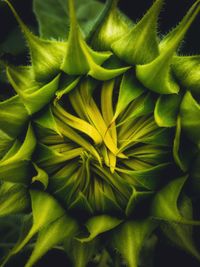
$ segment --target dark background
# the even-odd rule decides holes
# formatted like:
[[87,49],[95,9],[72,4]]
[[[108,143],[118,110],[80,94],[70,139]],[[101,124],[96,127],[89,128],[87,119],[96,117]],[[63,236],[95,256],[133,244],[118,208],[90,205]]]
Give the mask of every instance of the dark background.
[[[161,238],[156,246],[155,267],[175,267],[179,266],[184,267],[200,267],[200,264],[190,256],[166,243],[161,235]],[[160,27],[160,34],[167,33],[173,26],[177,25],[180,20],[195,1],[193,0],[166,0],[165,6],[162,11],[159,25]],[[200,15],[199,15],[188,32],[181,49],[181,53],[187,55],[200,54]],[[142,17],[145,12],[151,5],[152,1],[150,0],[122,0],[119,4],[120,8],[124,13],[135,21]],[[5,42],[9,35],[16,27],[16,22],[9,10],[4,3],[0,2],[0,44]],[[24,22],[37,32],[37,23],[32,12],[32,0],[13,0],[12,2],[19,13]],[[16,38],[7,45],[3,47],[4,53],[6,53],[5,57],[10,58],[15,63],[22,63],[24,56],[22,47],[25,45],[22,37],[17,31]],[[65,266],[71,267],[64,253],[55,250],[50,252],[38,263],[36,267],[52,266],[67,267]],[[23,267],[24,263],[19,259],[11,262],[8,267]],[[196,235],[200,235],[199,231],[196,229]],[[57,262],[54,266],[55,259]],[[13,54],[18,54],[17,56]]]

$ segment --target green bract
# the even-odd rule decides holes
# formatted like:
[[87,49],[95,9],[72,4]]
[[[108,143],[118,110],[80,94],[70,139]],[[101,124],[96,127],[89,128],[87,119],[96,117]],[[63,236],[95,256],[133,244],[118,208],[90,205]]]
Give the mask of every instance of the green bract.
[[[0,265],[5,267],[8,261],[28,245],[34,248],[24,267],[31,267],[47,252],[57,246],[65,251],[73,267],[86,267],[91,261],[100,267],[111,266],[150,267],[149,262],[141,264],[143,250],[149,250],[148,242],[155,242],[160,230],[171,242],[200,260],[200,254],[193,241],[192,226],[200,226],[200,221],[192,216],[192,203],[193,195],[200,196],[199,158],[200,140],[200,56],[179,56],[177,50],[187,31],[200,10],[200,0],[196,1],[179,24],[159,41],[157,34],[157,22],[164,0],[157,0],[136,25],[118,10],[116,0],[110,1],[103,5],[96,1],[88,1],[85,15],[92,8],[98,7],[99,11],[87,24],[78,11],[85,8],[76,1],[77,11],[73,0],[63,1],[34,1],[34,7],[40,26],[41,37],[34,35],[22,21],[12,5],[6,0],[23,33],[30,51],[30,63],[26,66],[14,66],[8,63],[2,62],[5,67],[8,80],[16,93],[11,97],[2,97],[0,104],[0,225],[4,225],[4,220],[13,220],[17,218],[23,226],[15,244],[9,249],[4,249]],[[52,16],[59,17],[53,25],[48,25],[48,7],[54,6]],[[9,241],[4,237],[4,243]]]

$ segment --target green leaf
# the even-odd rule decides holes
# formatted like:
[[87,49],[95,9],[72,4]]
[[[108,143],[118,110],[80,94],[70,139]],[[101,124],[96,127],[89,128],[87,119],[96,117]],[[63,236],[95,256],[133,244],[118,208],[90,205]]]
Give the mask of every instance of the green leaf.
[[168,34],[162,41],[160,45],[160,55],[151,62],[147,64],[143,65],[138,65],[136,68],[136,75],[141,83],[146,87],[151,90],[157,93],[164,94],[171,94],[179,92],[179,87],[174,78],[171,72],[171,66],[174,54],[188,29],[199,12],[200,8],[199,1],[196,1],[182,20],[179,25]]
[[63,216],[59,218],[51,223],[46,227],[43,228],[39,233],[33,252],[25,266],[26,267],[30,267],[34,265],[43,255],[47,253],[47,251],[54,247],[56,245],[62,243],[65,239],[72,238],[75,234],[78,228],[77,222],[66,215],[63,215]]
[[0,159],[6,154],[13,144],[14,142],[14,138],[13,138],[6,133],[0,129]]
[[[196,150],[195,146],[191,143],[189,143],[187,139],[185,144],[185,140],[183,133],[182,135],[181,122],[180,116],[178,116],[177,121],[176,130],[173,147],[173,156],[176,163],[180,168],[184,172],[188,170],[192,161],[193,158],[196,152]],[[190,146],[189,152],[187,143],[189,144]]]
[[183,18],[180,23],[167,34],[162,40],[160,44],[160,47],[161,51],[173,49],[177,49],[191,25],[199,13],[200,9],[200,1],[198,0],[196,0]]
[[32,128],[30,123],[24,140],[22,143],[20,141],[16,140],[12,147],[10,149],[5,156],[1,159],[0,164],[0,171],[1,179],[8,181],[11,181],[15,183],[28,183],[29,181],[29,175],[30,169],[28,168],[28,164],[30,161],[36,145],[36,141]]
[[15,138],[21,133],[25,124],[28,119],[28,114],[25,107],[22,102],[20,98],[18,96],[14,96],[9,99],[2,102],[0,102],[0,129],[5,132],[5,134]]
[[[19,252],[29,241],[36,233],[45,227],[49,226],[49,225],[65,215],[65,212],[54,198],[45,192],[35,191],[32,190],[30,193],[31,195],[32,208],[33,216],[33,222],[32,226],[27,234],[22,238],[18,241],[18,242],[5,258],[3,263],[2,266],[4,266],[6,262],[10,259],[11,256]],[[49,230],[47,227],[47,234]]]
[[61,68],[64,72],[70,75],[81,75],[88,74],[98,80],[108,80],[123,73],[128,69],[127,67],[116,69],[106,69],[100,66],[104,62],[111,56],[112,52],[97,52],[91,49],[84,40],[81,33],[77,23],[75,12],[74,4],[72,0],[69,0],[70,29],[68,40],[67,47],[63,62]]
[[[48,133],[48,135],[53,134],[51,133],[61,136],[61,134],[58,129],[55,119],[53,115],[51,106],[48,106],[39,113],[38,116],[35,117],[34,122],[36,124],[37,130],[37,134],[41,137]],[[39,139],[41,139],[40,137]]]
[[157,33],[157,22],[160,11],[163,4],[163,0],[157,0],[149,10],[137,24],[120,38],[111,45],[112,49],[117,56],[125,61],[130,65],[143,64],[150,62],[154,59],[159,55],[159,51]]
[[[137,118],[137,116],[133,120],[127,121],[127,123],[121,127],[118,136],[118,140],[120,140],[119,145],[120,145],[119,150],[120,151],[125,151],[130,148],[137,142],[148,143],[147,139],[156,139],[155,136],[156,135],[158,136],[162,129],[159,129],[154,120],[153,116],[144,116]],[[134,114],[134,110],[133,113],[134,115],[138,115],[136,110],[136,114]],[[166,142],[164,146],[168,145]],[[134,103],[135,102],[131,103],[134,104]]]
[[[130,102],[130,106],[125,109],[124,108],[124,112],[122,112],[121,116],[118,117],[117,126],[119,126],[123,125],[122,129],[119,130],[125,132],[126,132],[126,128],[124,123],[130,121],[130,123],[132,123],[134,119],[144,116],[153,112],[154,108],[154,101],[152,95],[149,93],[142,95],[134,100],[131,104]],[[124,89],[126,88],[125,86]]]
[[68,209],[70,211],[76,212],[78,214],[79,212],[83,212],[90,215],[93,214],[93,210],[86,196],[81,192],[79,192],[76,198],[70,205]]
[[[105,82],[104,83],[102,87],[101,94],[101,111],[103,119],[105,122],[108,128],[107,129],[107,134],[109,131],[109,133],[113,140],[116,145],[117,143],[117,133],[116,129],[115,124],[112,120],[114,112],[113,105],[113,96],[115,85],[115,81],[113,78],[112,80]],[[104,147],[102,150],[107,160],[106,165],[109,166],[112,173],[114,172],[117,160],[116,161],[117,157],[113,153],[109,151]]]
[[88,263],[92,258],[98,246],[97,240],[93,240],[89,242],[85,243],[83,243],[75,239],[69,239],[64,243],[64,247],[66,251],[68,256],[72,262],[74,267],[86,267]]
[[[119,215],[123,213],[123,211],[122,209],[113,195],[113,191],[112,193],[108,191],[108,192],[105,193],[100,187],[99,189],[99,196],[98,194],[99,199],[97,201],[97,197],[95,200],[96,204],[96,210],[100,210],[102,213]],[[104,190],[106,190],[106,186],[104,186]],[[96,191],[95,193],[97,193]],[[97,186],[98,188],[98,185]]]
[[28,193],[26,188],[20,185],[13,184],[8,182],[2,182],[0,185],[0,217],[3,217],[12,214],[16,214],[21,213],[26,211],[30,204],[29,197]]
[[183,100],[181,104],[180,110],[181,124],[183,129],[187,135],[191,140],[193,142],[199,145],[200,145],[200,106],[198,102],[197,102],[189,91],[187,91],[183,98]]
[[31,124],[29,124],[26,135],[24,141],[15,154],[11,155],[10,157],[6,156],[2,159],[1,164],[2,166],[5,165],[9,164],[16,161],[21,161],[30,160],[33,152],[35,148],[36,144],[36,141],[33,130],[31,126]]
[[[108,189],[112,189],[110,187],[106,188],[108,187],[104,186],[104,189],[107,196],[114,201],[115,205],[115,209],[116,207],[116,202],[119,203],[120,206],[124,206],[124,203],[127,203],[131,193],[131,189],[129,185],[125,179],[120,175],[119,176],[118,172],[111,173],[109,169],[105,167],[103,168],[101,167],[97,164],[95,164],[95,167],[94,172],[99,176],[106,180],[106,184],[107,183],[113,187],[114,187],[117,193],[116,195],[115,193],[113,198],[113,191]],[[101,190],[99,190],[100,192],[98,193],[101,193]],[[105,195],[101,196],[104,197]],[[106,201],[106,199],[103,200]]]
[[[163,223],[162,225],[161,223],[161,228],[164,233],[169,240],[175,244],[175,245],[189,253],[195,257],[200,261],[200,254],[195,246],[193,239],[192,226],[188,225],[182,225],[174,223]],[[180,211],[184,217],[188,219],[192,219],[192,204],[189,198],[185,196],[183,196],[179,205],[179,207]]]
[[65,124],[60,121],[56,120],[58,124],[60,132],[62,133],[62,135],[68,138],[76,143],[82,147],[79,149],[83,149],[84,148],[94,156],[98,161],[101,165],[101,159],[98,152],[97,151],[91,144],[80,135],[73,130]]
[[22,100],[30,116],[31,115],[37,112],[50,102],[58,88],[59,81],[60,77],[60,74],[56,76],[53,80],[48,83],[44,85],[39,83],[36,83],[33,79],[32,73],[32,69],[29,67],[7,67],[7,74],[9,81]]
[[129,267],[138,267],[139,258],[140,256],[140,252],[143,246],[145,241],[151,234],[157,225],[154,221],[150,219],[145,219],[147,220],[139,221],[128,221],[119,226],[116,230],[113,231],[112,236],[113,237],[112,241],[112,245],[114,249],[117,249],[125,260]]
[[31,66],[21,66],[7,65],[6,67],[6,71],[7,77],[10,83],[13,87],[16,92],[20,94],[20,90],[22,92],[28,91],[33,92],[39,88],[42,84],[34,80],[34,74],[33,70]]
[[26,184],[27,185],[30,181],[30,172],[31,168],[30,163],[26,161],[25,162],[21,162],[17,161],[16,162],[9,165],[5,165],[1,166],[0,171],[0,180],[4,181],[8,181],[14,183]]
[[[66,79],[67,80],[67,84],[65,83],[64,82],[64,86],[61,86],[61,84],[59,84],[59,87],[62,87],[60,88],[59,89],[56,93],[56,100],[55,102],[59,100],[64,95],[68,93],[72,90],[77,86],[79,82],[81,77],[75,78],[73,77],[72,79],[69,75]],[[62,77],[61,75],[61,79],[60,83],[62,81]]]
[[[68,34],[69,28],[69,12],[67,4],[68,0],[43,0],[45,1],[33,0],[33,6],[34,12],[38,21],[39,25],[40,36],[43,38],[54,38],[58,40],[63,39],[65,40]],[[75,4],[77,12],[77,19],[86,37],[91,30],[103,8],[103,4],[97,1],[93,0],[75,0]]]
[[26,217],[26,215],[22,214],[10,214],[12,215],[8,215],[5,217],[1,217],[0,220],[1,229],[0,232],[0,240],[1,256],[0,265],[2,261],[2,256],[7,254],[8,252],[8,251],[16,241],[18,237],[21,230],[21,227],[23,223],[24,217]]
[[79,134],[75,131],[60,120],[56,119],[57,124],[59,128],[59,130],[62,134],[64,136],[68,138],[79,145],[84,148],[89,152],[100,162],[101,162],[101,159],[98,152],[97,151],[92,145]]
[[100,145],[102,142],[103,141],[101,136],[95,127],[94,127],[90,124],[84,120],[83,120],[78,117],[71,114],[64,109],[59,103],[55,103],[53,109],[54,114],[64,123],[73,128],[81,132],[82,132],[92,139],[96,145]]
[[34,181],[39,181],[43,185],[45,190],[46,190],[48,185],[49,179],[48,175],[44,170],[40,168],[34,163],[33,164],[35,169],[37,173],[33,178],[32,176],[32,183],[36,182]]
[[[155,164],[164,163],[170,160],[171,155],[170,148],[168,151],[166,147],[164,148],[161,146],[154,145],[148,144],[144,144],[140,146],[136,148],[133,148],[133,150],[130,150],[127,154],[128,157],[132,157],[133,158],[129,160],[132,162],[133,162],[135,158],[136,161],[137,159],[138,165],[140,160],[147,163],[151,164]],[[142,168],[144,167],[142,164]],[[138,168],[139,170],[139,165]]]
[[26,26],[20,18],[10,2],[7,0],[5,0],[17,21],[18,22],[27,42],[30,50],[31,57],[31,61],[33,68],[33,70],[36,80],[41,81],[46,81],[53,78],[54,77],[58,74],[62,60],[64,52],[66,48],[66,44],[65,42],[49,40],[45,40],[40,38],[32,33]]
[[154,117],[157,124],[161,127],[171,127],[176,126],[177,118],[179,111],[180,105],[182,98],[183,97],[179,94],[177,95],[161,95],[157,100],[154,112]]
[[153,200],[151,208],[151,213],[153,217],[154,218],[158,220],[175,223],[189,225],[200,225],[200,222],[185,218],[181,213],[178,207],[178,199],[179,197],[184,184],[186,181],[187,177],[185,176],[180,178],[173,180],[169,183],[162,189],[156,194]]
[[142,85],[136,80],[135,75],[132,69],[124,74],[120,85],[119,95],[117,103],[116,109],[113,120],[115,120],[122,111],[135,99],[141,95],[144,91],[144,89]]
[[[83,196],[84,191],[87,193],[88,185],[87,175],[85,172],[85,167],[83,166],[78,165],[76,161],[74,161],[70,164],[69,162],[67,165],[67,169],[64,165],[62,172],[58,171],[56,175],[51,178],[49,187],[52,193],[53,190],[54,195],[67,207],[69,208],[71,212],[76,214],[76,211],[79,212],[81,207],[83,209],[80,211],[85,213],[85,215],[90,215],[93,211],[88,199],[88,196],[87,198]],[[80,195],[79,192],[81,191],[83,191]],[[66,176],[63,176],[65,172]],[[85,186],[85,191],[84,189]]]
[[90,70],[87,74],[94,78],[98,80],[105,81],[109,80],[118,76],[122,74],[127,71],[130,67],[123,67],[112,69],[107,69],[103,67],[100,66],[94,62],[91,61],[90,64]]
[[172,68],[178,80],[182,86],[193,93],[194,93],[198,95],[200,94],[199,88],[200,90],[200,79],[199,75],[200,69],[200,58],[199,54],[194,56],[174,56],[173,61]]
[[[163,163],[152,167],[144,168],[140,170],[133,170],[118,168],[116,168],[116,170],[122,173],[128,174],[128,175],[131,179],[135,180],[145,189],[151,190],[155,190],[157,188],[165,181],[165,177],[166,175],[168,176],[167,170],[169,171],[172,164],[168,162],[169,163]],[[153,176],[153,180],[152,178]]]
[[52,175],[49,178],[49,188],[51,193],[52,191],[54,195],[63,201],[65,201],[66,197],[68,197],[66,194],[67,191],[68,193],[68,189],[67,188],[69,184],[71,179],[73,180],[74,176],[79,168],[76,161],[72,161],[68,163],[65,163],[65,165]]
[[133,25],[133,22],[117,9],[117,6],[118,0],[108,0],[105,5],[105,7],[99,20],[98,23],[94,29],[93,35],[91,37],[91,41],[92,47],[93,47],[101,51],[106,50],[111,50],[111,46],[113,42],[117,40],[130,29],[128,28]]
[[[73,101],[73,106],[75,110],[77,110],[76,106],[80,107],[81,112],[97,130],[99,132],[103,139],[104,143],[107,147],[114,155],[118,155],[120,157],[124,157],[124,155],[117,154],[119,153],[118,149],[115,142],[111,136],[110,131],[108,131],[108,126],[104,120],[98,106],[96,104],[93,98],[92,97],[92,92],[90,92],[94,90],[93,82],[94,83],[92,79],[88,79],[83,83],[81,84],[80,91],[76,90],[72,93],[70,101],[71,100],[73,95],[73,99],[76,99],[76,101]],[[75,133],[73,133],[73,137],[75,137]]]
[[32,231],[36,232],[35,231],[40,229],[46,225],[46,226],[61,217],[66,213],[63,209],[54,198],[47,193],[39,191],[35,191],[31,190],[31,200],[32,204],[33,220],[33,224]]
[[36,163],[48,173],[51,173],[54,168],[61,163],[63,163],[66,161],[80,156],[80,155],[83,150],[80,146],[80,148],[73,148],[69,149],[65,152],[61,153],[52,148],[42,144],[40,144],[37,146],[36,155]]
[[155,132],[155,134],[150,136],[144,137],[141,138],[140,141],[145,143],[148,144],[159,145],[164,147],[168,147],[172,146],[173,141],[172,138],[172,131],[171,133],[170,129],[164,128],[160,128],[159,130]]
[[[102,116],[106,124],[109,126],[110,123],[113,117],[114,110],[113,109],[113,100],[112,102],[115,85],[115,80],[113,79],[111,80],[103,83],[103,85],[101,91],[101,110]],[[113,129],[110,129],[108,130],[110,133],[115,142],[117,141],[116,138],[116,130],[115,132],[114,127],[112,127]]]
[[119,225],[122,221],[122,220],[106,215],[101,215],[93,217],[87,221],[85,225],[87,228],[90,234],[88,237],[84,238],[79,238],[78,240],[81,242],[88,242],[92,240],[97,236],[100,234],[110,230],[114,228]]

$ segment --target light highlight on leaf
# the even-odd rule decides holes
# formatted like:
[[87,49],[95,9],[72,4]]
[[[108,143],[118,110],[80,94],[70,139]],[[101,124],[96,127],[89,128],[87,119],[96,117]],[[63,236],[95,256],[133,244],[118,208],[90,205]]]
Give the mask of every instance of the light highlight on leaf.
[[191,141],[196,143],[196,144],[200,145],[200,106],[199,104],[188,90],[184,96],[181,105],[180,110],[181,124],[183,128],[183,129],[191,140]]
[[84,238],[79,238],[78,240],[81,242],[87,242],[91,241],[97,236],[100,234],[110,230],[114,228],[122,222],[122,220],[106,215],[101,215],[93,217],[86,222],[86,224],[85,224],[90,234],[88,237]]
[[163,4],[163,0],[157,0],[139,22],[134,26],[120,38],[111,45],[112,49],[117,56],[125,61],[130,65],[143,64],[150,62],[154,59],[159,55],[158,39],[157,34],[157,22],[159,13],[161,8]]
[[171,73],[171,66],[173,57],[180,43],[183,39],[185,34],[189,28],[191,24],[196,17],[199,12],[200,8],[200,2],[196,1],[182,20],[179,25],[168,34],[162,41],[160,45],[160,51],[161,49],[160,55],[151,62],[147,64],[143,65],[138,65],[136,68],[136,74],[141,83],[146,87],[151,90],[157,93],[164,94],[177,94],[179,91],[179,86]]
[[70,75],[81,75],[88,74],[93,77],[99,80],[108,80],[117,76],[126,71],[128,67],[116,69],[106,69],[100,66],[100,65],[110,57],[112,53],[108,52],[98,52],[94,51],[87,45],[82,36],[78,25],[77,24],[74,5],[72,0],[69,0],[70,29],[69,34],[66,53],[62,64],[61,69],[66,73]]
[[49,40],[45,40],[33,34],[27,27],[20,18],[15,10],[11,4],[8,0],[5,0],[15,17],[19,24],[24,35],[29,47],[31,56],[31,61],[33,68],[33,70],[36,80],[41,81],[47,81],[51,79],[57,75],[61,65],[64,52],[66,48],[66,44],[65,42],[61,42]]

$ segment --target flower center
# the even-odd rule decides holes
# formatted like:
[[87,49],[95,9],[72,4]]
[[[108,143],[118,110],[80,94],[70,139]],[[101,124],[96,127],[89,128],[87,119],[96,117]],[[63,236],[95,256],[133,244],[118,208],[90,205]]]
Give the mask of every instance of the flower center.
[[132,99],[120,99],[121,81],[116,80],[100,83],[90,79],[86,79],[80,83],[77,87],[57,101],[52,104],[52,111],[57,127],[59,134],[52,133],[47,135],[41,139],[41,150],[49,149],[52,154],[52,159],[43,157],[43,162],[40,162],[41,167],[47,171],[50,177],[50,190],[59,198],[61,198],[69,209],[77,208],[82,204],[87,211],[103,211],[120,209],[126,205],[131,193],[133,187],[140,188],[144,190],[150,190],[154,189],[152,183],[148,178],[148,173],[159,172],[170,162],[170,145],[167,138],[169,133],[167,129],[159,128],[156,124],[152,112],[153,103],[152,96],[142,92]]

